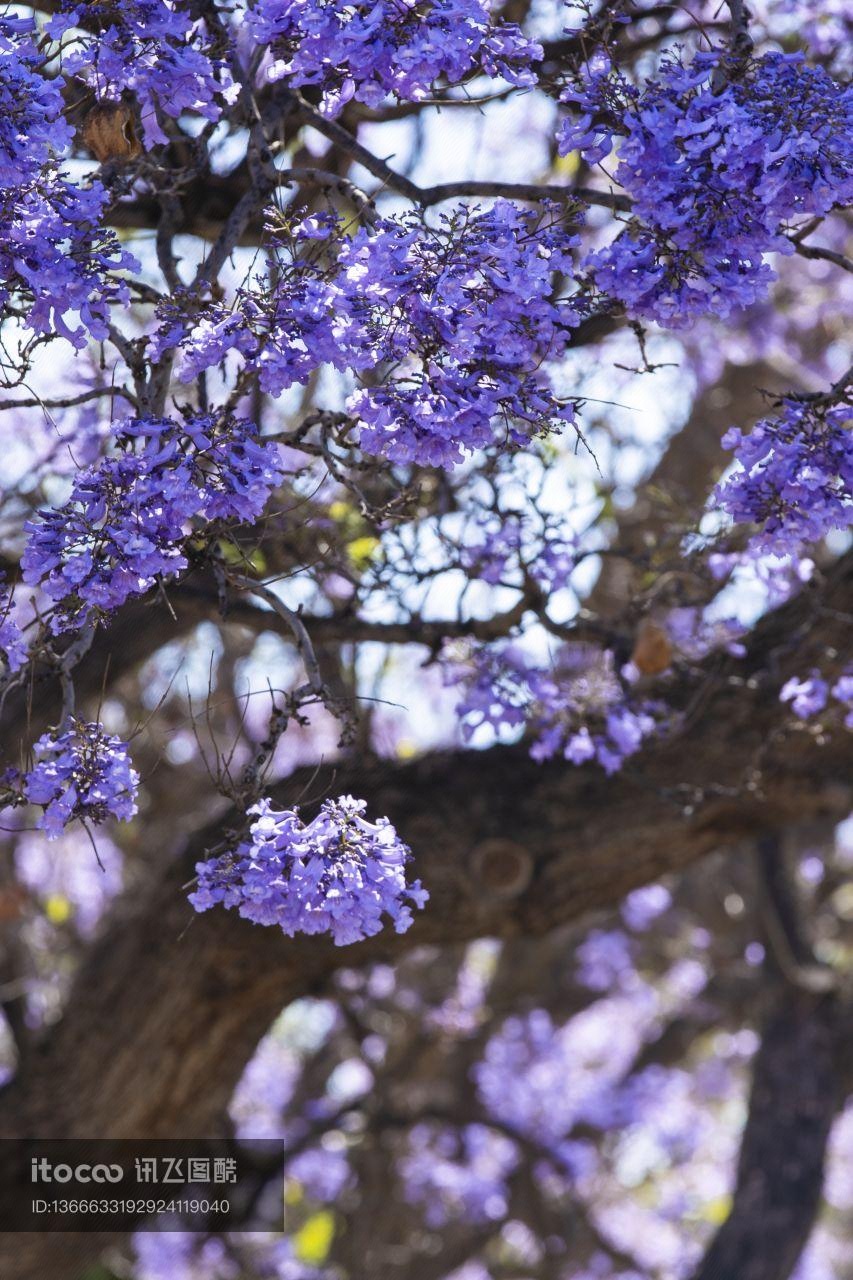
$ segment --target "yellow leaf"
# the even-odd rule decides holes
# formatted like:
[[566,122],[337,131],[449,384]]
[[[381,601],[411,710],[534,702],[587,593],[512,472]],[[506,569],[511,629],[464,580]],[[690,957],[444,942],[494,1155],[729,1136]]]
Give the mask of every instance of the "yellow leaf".
[[330,1210],[323,1210],[311,1216],[295,1235],[292,1240],[294,1251],[299,1261],[309,1265],[319,1266],[324,1262],[328,1254],[335,1232],[334,1216]]
[[580,155],[579,151],[572,151],[563,156],[558,157],[554,164],[554,171],[556,175],[572,178],[577,174],[580,166]]
[[359,571],[365,571],[375,556],[380,544],[379,538],[367,535],[355,539],[347,544],[346,550],[349,559],[354,568]]
[[702,1212],[702,1218],[713,1225],[718,1226],[725,1222],[730,1213],[732,1205],[732,1197],[728,1195],[722,1195],[704,1205]]
[[241,551],[233,542],[225,540],[220,540],[218,544],[218,550],[223,559],[226,564],[242,563],[243,557]]
[[340,534],[344,539],[352,541],[361,537],[369,527],[356,507],[344,500],[336,500],[329,505],[328,512],[330,517],[337,526]]
[[263,554],[259,549],[255,549],[251,554],[247,555],[245,551],[230,540],[222,539],[217,544],[219,553],[226,564],[231,565],[237,565],[241,567],[250,566],[259,574],[265,573],[267,569],[267,563]]
[[72,912],[71,903],[62,894],[52,894],[45,901],[45,912],[50,922],[56,925],[64,924],[70,919]]
[[294,1179],[288,1178],[285,1184],[284,1196],[285,1204],[291,1208],[299,1205],[304,1199],[304,1191],[301,1184]]

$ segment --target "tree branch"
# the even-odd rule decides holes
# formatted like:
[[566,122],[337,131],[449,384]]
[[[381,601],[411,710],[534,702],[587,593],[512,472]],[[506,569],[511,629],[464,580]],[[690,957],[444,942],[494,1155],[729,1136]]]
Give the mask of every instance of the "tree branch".
[[[852,554],[839,564],[821,599],[805,593],[760,625],[736,682],[707,674],[703,712],[678,739],[640,755],[638,765],[611,779],[592,769],[573,769],[558,761],[538,766],[522,747],[437,755],[409,765],[363,762],[296,774],[272,790],[277,803],[292,804],[310,787],[312,796],[350,791],[367,799],[371,813],[388,815],[416,852],[416,872],[430,888],[431,902],[407,935],[385,932],[354,947],[336,949],[324,938],[285,939],[277,930],[259,928],[222,909],[195,918],[184,897],[194,864],[235,819],[226,817],[199,834],[154,885],[123,900],[81,967],[62,1020],[29,1055],[26,1072],[0,1096],[0,1127],[9,1136],[167,1136],[217,1133],[231,1092],[261,1036],[284,1004],[321,988],[338,966],[395,958],[419,943],[449,944],[484,936],[540,935],[595,908],[612,905],[637,886],[684,867],[713,849],[814,817],[844,817],[851,807],[853,735],[843,734],[823,748],[809,732],[783,732],[787,709],[779,703],[775,682],[811,664],[818,649],[844,647],[853,600]],[[478,847],[493,839],[512,840],[530,851],[534,867],[528,886],[511,898],[485,892],[478,878]],[[16,1270],[10,1259],[11,1235],[4,1240],[3,1276],[68,1274],[47,1267]],[[683,701],[696,692],[693,683],[672,693]],[[772,687],[761,673],[776,665]]]
[[529,201],[548,199],[564,201],[581,201],[628,213],[633,205],[628,196],[586,188],[573,188],[560,185],[482,181],[462,181],[435,185],[428,188],[420,187],[408,178],[392,169],[385,161],[376,156],[345,128],[337,122],[325,116],[300,97],[296,110],[300,117],[365,168],[387,187],[422,207],[428,207],[448,199],[466,196],[499,197]]

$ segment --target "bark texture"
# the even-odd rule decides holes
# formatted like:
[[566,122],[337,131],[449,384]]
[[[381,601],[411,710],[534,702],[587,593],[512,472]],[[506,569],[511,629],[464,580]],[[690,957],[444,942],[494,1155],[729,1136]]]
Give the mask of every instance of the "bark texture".
[[[62,1020],[33,1051],[25,1073],[0,1098],[1,1131],[60,1136],[206,1134],[215,1123],[258,1038],[285,1002],[320,988],[337,966],[396,955],[419,943],[443,943],[483,936],[536,935],[621,899],[630,889],[683,867],[712,849],[807,819],[850,812],[853,742],[842,730],[827,744],[807,728],[781,728],[790,718],[778,700],[778,680],[789,671],[808,669],[818,648],[843,650],[849,608],[853,605],[853,556],[841,565],[820,597],[799,598],[759,627],[748,661],[733,679],[724,669],[709,669],[680,692],[688,707],[686,728],[614,778],[559,762],[536,765],[522,747],[433,756],[403,767],[374,762],[325,771],[311,786],[312,795],[351,791],[366,798],[371,812],[388,814],[416,853],[416,869],[433,896],[412,930],[339,950],[319,938],[286,939],[274,930],[258,928],[223,910],[194,917],[183,890],[197,858],[216,840],[221,824],[199,834],[148,891],[122,901],[81,969]],[[278,788],[278,800],[292,803],[306,785],[298,774]],[[509,885],[503,875],[511,845],[516,854]],[[748,675],[777,668],[768,680]]]
[[[228,1098],[263,1032],[286,1002],[320,990],[338,966],[397,956],[419,943],[448,943],[484,936],[536,935],[621,899],[628,890],[690,863],[710,850],[816,817],[843,816],[852,808],[853,736],[840,731],[828,744],[807,727],[788,728],[791,719],[778,700],[779,680],[807,669],[828,649],[845,654],[853,591],[853,557],[848,557],[821,588],[804,595],[759,626],[745,664],[711,665],[673,690],[687,710],[684,730],[613,779],[559,762],[537,766],[522,747],[436,756],[405,766],[367,763],[314,779],[310,794],[351,791],[367,798],[371,812],[388,814],[415,850],[417,869],[433,898],[407,935],[384,934],[356,947],[336,949],[321,938],[287,940],[274,930],[257,928],[222,910],[194,918],[183,890],[195,861],[216,838],[222,824],[200,834],[148,891],[122,901],[80,970],[62,1020],[32,1051],[19,1078],[0,1097],[0,1133],[9,1136],[208,1136],[219,1132]],[[24,1251],[8,1236],[0,1245],[2,1276],[71,1280],[78,1274],[59,1238],[29,1239]],[[307,782],[298,775],[279,788],[278,800],[293,803]],[[815,1177],[813,1149],[811,1131],[803,1140],[803,1180]],[[762,1280],[785,1272],[722,1270],[700,1276],[737,1275]],[[752,1193],[772,1206],[781,1193],[772,1182]],[[744,1154],[744,1168],[763,1158],[759,1144]],[[73,1245],[85,1251],[98,1241],[80,1236]],[[802,1183],[792,1176],[790,1194],[800,1196]],[[515,869],[509,883],[502,873],[509,861]],[[770,1115],[772,1088],[763,1111]]]
[[810,1235],[820,1202],[827,1141],[842,1096],[836,1028],[840,1020],[835,996],[819,997],[787,988],[767,1025],[755,1063],[747,1122],[742,1143],[732,1210],[711,1244],[693,1280],[787,1280]]

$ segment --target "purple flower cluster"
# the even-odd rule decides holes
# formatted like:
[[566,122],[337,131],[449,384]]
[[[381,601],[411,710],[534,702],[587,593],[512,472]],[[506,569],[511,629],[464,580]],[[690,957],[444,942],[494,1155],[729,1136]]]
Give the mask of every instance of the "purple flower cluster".
[[516,24],[493,20],[487,0],[381,0],[377,3],[359,0],[345,6],[332,0],[259,0],[246,14],[245,25],[260,46],[271,47],[274,60],[266,73],[271,80],[286,79],[292,86],[317,86],[322,93],[323,111],[334,116],[352,98],[376,107],[391,93],[401,100],[416,100],[429,96],[435,83],[455,84],[480,73],[525,87],[536,82],[529,65],[542,57],[542,47],[526,38]]
[[[137,259],[121,247],[112,230],[99,225],[110,199],[99,182],[83,187],[72,184],[47,171],[41,181],[26,189],[0,195],[0,306],[20,299],[23,306],[22,320],[36,333],[47,336],[59,335],[81,350],[90,336],[99,341],[108,338],[109,306],[130,301],[125,283],[112,275],[117,270],[139,270]],[[76,315],[80,322],[73,329],[68,322]]]
[[175,576],[187,567],[186,544],[193,521],[251,521],[259,516],[281,475],[275,446],[258,441],[251,423],[199,415],[180,424],[168,419],[129,420],[120,424],[114,435],[119,451],[78,474],[68,501],[58,508],[41,512],[25,526],[29,536],[21,561],[25,582],[39,584],[59,607],[51,623],[57,632],[79,624],[93,612],[111,612],[131,596],[146,592],[158,578]]
[[[12,613],[13,607],[11,596],[0,588],[0,664],[4,664],[10,672],[16,672],[28,661],[28,645]],[[0,573],[0,587],[2,587],[3,575]]]
[[548,1010],[537,1008],[525,1015],[507,1018],[488,1043],[484,1055],[472,1072],[479,1096],[488,1112],[517,1132],[560,1154],[570,1168],[574,1160],[573,1143],[562,1142],[579,1119],[596,1123],[615,1106],[614,1088],[641,1042],[643,1003],[620,995],[599,1001],[562,1026],[555,1024]]
[[623,302],[630,314],[677,327],[700,315],[724,316],[761,298],[775,275],[763,257],[771,251],[793,252],[782,231],[786,221],[803,215],[820,216],[853,197],[853,158],[848,141],[853,127],[853,89],[837,84],[823,69],[807,66],[799,55],[766,54],[720,88],[716,77],[726,74],[725,58],[718,53],[697,54],[688,66],[672,56],[664,60],[659,76],[647,83],[640,95],[610,66],[595,67],[564,96],[579,108],[580,116],[562,128],[559,144],[563,153],[579,146],[592,161],[608,153],[614,133],[623,133],[615,176],[633,199],[633,218],[613,243],[589,256],[588,263],[601,290]]
[[614,136],[621,122],[626,123],[637,115],[640,92],[618,70],[604,51],[597,50],[587,62],[581,64],[576,72],[574,81],[560,94],[560,101],[572,108],[572,114],[561,120],[557,134],[558,154],[565,155],[578,150],[590,165],[597,164],[612,153]]
[[567,1087],[574,1066],[564,1029],[556,1026],[547,1010],[535,1009],[525,1016],[508,1018],[488,1043],[482,1059],[474,1068],[473,1075],[480,1096],[488,1110],[522,1134],[550,1144],[567,1133],[576,1117],[577,1097]]
[[786,34],[795,34],[799,42],[806,46],[814,58],[832,65],[834,72],[849,75],[853,67],[853,13],[848,0],[770,0],[770,11],[774,21],[788,18]]
[[[222,96],[232,89],[232,79],[224,63],[210,55],[210,40],[203,21],[193,19],[184,7],[159,0],[126,0],[120,5],[102,0],[87,0],[85,5],[69,0],[62,0],[59,13],[52,18],[46,30],[55,40],[64,37],[63,70],[92,85],[99,99],[117,99],[123,94],[132,93],[138,105],[143,136],[147,146],[169,142],[160,120],[161,114],[175,119],[189,111],[213,122],[220,118]],[[89,24],[98,23],[96,35],[76,27],[84,11]]]
[[351,1178],[351,1167],[345,1151],[329,1150],[321,1146],[306,1148],[286,1165],[286,1176],[298,1182],[306,1195],[315,1201],[332,1205],[338,1200]]
[[464,454],[498,443],[510,448],[523,446],[531,438],[575,424],[575,404],[560,405],[536,378],[521,378],[508,370],[502,370],[499,378],[479,369],[463,370],[450,359],[378,388],[361,390],[348,399],[348,407],[361,427],[360,444],[363,451],[385,457],[393,462],[452,468],[463,460]]
[[99,824],[111,817],[127,821],[137,812],[136,797],[139,778],[131,764],[125,744],[118,737],[106,733],[101,724],[72,720],[68,728],[57,735],[45,734],[36,742],[34,749],[34,765],[24,778],[23,790],[26,801],[45,809],[37,824],[51,840],[59,836],[71,819],[77,818]]
[[609,775],[622,767],[624,760],[638,751],[648,737],[659,730],[659,709],[656,704],[636,700],[617,675],[612,653],[583,645],[566,645],[547,669],[534,664],[516,646],[495,647],[474,652],[472,668],[464,678],[465,690],[457,710],[465,739],[470,739],[479,727],[487,724],[497,731],[525,728],[532,734],[531,756],[541,761],[559,754],[576,766],[595,760]]
[[798,718],[805,720],[825,710],[831,699],[847,710],[844,723],[847,728],[853,730],[853,667],[849,667],[832,686],[818,671],[813,671],[805,678],[793,677],[787,681],[780,691],[780,701],[791,704],[791,709]]
[[[164,1231],[139,1230],[133,1237],[134,1263],[132,1274],[135,1280],[234,1280],[238,1280],[240,1272],[231,1247],[221,1236],[174,1230]],[[320,1280],[319,1275],[305,1268],[296,1273],[286,1270],[283,1263],[268,1271],[267,1275],[273,1274],[280,1280]],[[267,1254],[277,1261],[277,1248],[265,1241]]]
[[722,439],[725,447],[734,450],[738,466],[715,491],[715,500],[737,523],[752,523],[760,526],[750,546],[757,552],[781,555],[800,552],[805,544],[817,542],[833,529],[846,529],[853,525],[853,410],[844,406],[829,407],[819,402],[787,400],[777,416],[760,421],[746,436],[735,427]]
[[[70,182],[59,173],[55,159],[69,144],[73,135],[63,116],[62,78],[47,79],[42,73],[44,58],[37,45],[33,19],[0,15],[0,308],[17,309],[25,323],[40,335],[60,334],[79,348],[85,346],[88,334],[99,340],[107,338],[107,314],[110,303],[128,301],[127,287],[110,273],[125,269],[139,269],[136,260],[121,247],[113,232],[100,225],[109,196],[100,183],[81,186]],[[69,328],[68,315],[80,317],[76,328]]]
[[399,1162],[407,1201],[423,1208],[426,1223],[431,1227],[440,1228],[455,1220],[486,1222],[502,1218],[507,1211],[508,1201],[507,1179],[518,1164],[519,1157],[517,1147],[511,1139],[482,1124],[470,1124],[456,1132],[424,1124],[413,1126],[409,1136],[407,1153]]
[[112,838],[101,829],[97,843],[97,859],[93,858],[91,832],[80,823],[70,823],[56,840],[46,841],[41,830],[22,830],[15,842],[14,863],[16,876],[35,898],[46,905],[59,898],[69,905],[75,929],[81,936],[88,938],[94,934],[106,911],[123,887],[123,854]]
[[816,672],[804,679],[794,677],[788,680],[780,692],[780,702],[790,702],[794,714],[801,719],[807,719],[824,709],[827,703],[829,688],[827,683]]
[[542,529],[532,528],[534,522],[521,513],[508,512],[488,518],[480,517],[473,535],[460,549],[461,564],[467,571],[489,585],[507,584],[519,585],[521,571],[549,592],[565,586],[577,563],[577,547],[575,541],[566,539],[563,522],[546,520]]
[[736,657],[744,656],[745,650],[742,640],[746,628],[744,623],[735,618],[708,616],[704,608],[695,606],[682,606],[668,611],[665,622],[666,633],[679,655],[691,661],[700,661],[713,652],[722,651]]
[[267,799],[248,811],[257,817],[250,829],[251,839],[232,854],[197,864],[198,888],[188,899],[198,912],[218,904],[238,909],[240,915],[259,924],[279,926],[288,936],[329,932],[337,945],[348,945],[381,931],[383,913],[392,919],[397,932],[404,932],[412,925],[411,904],[421,908],[429,896],[417,880],[407,885],[404,872],[411,853],[386,817],[372,824],[364,816],[365,802],[347,796],[324,802],[317,817],[306,825],[295,810],[276,811]]
[[25,187],[37,179],[42,168],[71,142],[74,132],[63,117],[62,79],[49,79],[41,74],[43,59],[37,47],[35,20],[31,17],[13,17],[5,9],[0,18],[0,188],[4,202],[10,189]]
[[845,728],[853,730],[853,668],[848,668],[839,678],[832,687],[831,692],[833,698],[846,709],[845,722]]
[[341,230],[333,215],[315,215],[293,228],[288,241],[280,240],[279,281],[267,307],[248,297],[240,318],[215,308],[180,344],[185,354],[180,376],[187,379],[236,350],[259,374],[262,389],[271,396],[307,379],[321,363],[356,374],[393,364],[395,372],[378,386],[363,387],[352,394],[346,406],[359,422],[361,448],[397,462],[450,467],[461,461],[464,453],[498,442],[511,446],[525,443],[532,435],[574,422],[576,405],[557,400],[541,367],[559,357],[580,316],[572,301],[553,297],[555,275],[573,273],[572,252],[578,239],[564,228],[564,211],[548,205],[532,212],[503,199],[488,210],[461,206],[431,227],[414,215],[380,219],[346,238],[331,256],[327,249]]
[[576,950],[578,980],[592,990],[603,992],[617,991],[622,986],[629,988],[636,979],[634,950],[631,939],[620,929],[592,929]]

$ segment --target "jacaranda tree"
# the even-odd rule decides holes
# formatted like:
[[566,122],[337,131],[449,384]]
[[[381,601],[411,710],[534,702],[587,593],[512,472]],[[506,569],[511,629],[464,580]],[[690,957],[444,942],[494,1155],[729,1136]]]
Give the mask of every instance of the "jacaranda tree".
[[3,1136],[274,1136],[284,1140],[284,1232],[3,1237],[2,1276],[150,1280],[785,1280],[849,1280],[853,1157],[853,1005],[849,996],[853,779],[853,375],[848,344],[853,176],[850,0],[495,0],[47,0],[0,6],[0,744]]

